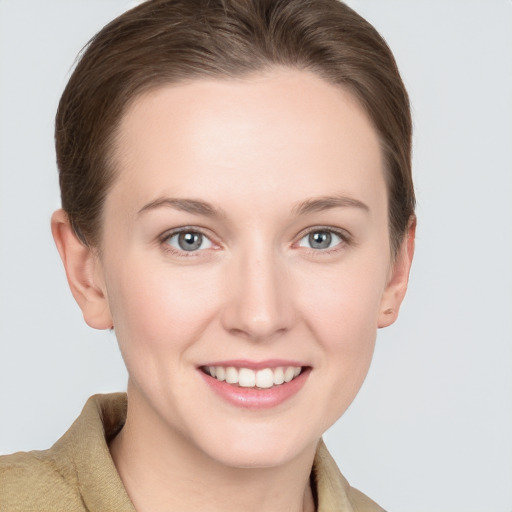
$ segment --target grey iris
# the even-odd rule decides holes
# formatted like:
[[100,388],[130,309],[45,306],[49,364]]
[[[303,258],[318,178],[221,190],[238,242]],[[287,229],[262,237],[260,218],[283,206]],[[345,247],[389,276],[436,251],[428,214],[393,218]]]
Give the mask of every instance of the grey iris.
[[329,248],[332,240],[332,234],[326,231],[316,231],[309,234],[309,242],[311,247],[315,249],[325,249]]
[[178,237],[178,244],[181,249],[185,251],[193,251],[198,249],[201,247],[203,240],[203,236],[201,233],[193,232],[181,232]]

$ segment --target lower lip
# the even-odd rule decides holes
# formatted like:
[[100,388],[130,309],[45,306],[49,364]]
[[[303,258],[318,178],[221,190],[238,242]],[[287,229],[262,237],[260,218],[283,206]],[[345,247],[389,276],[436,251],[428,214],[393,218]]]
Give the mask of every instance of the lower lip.
[[217,394],[229,403],[238,407],[249,409],[266,409],[278,406],[296,394],[301,389],[309,375],[310,369],[306,367],[301,374],[289,382],[269,388],[247,388],[222,382],[206,374],[202,371],[198,370],[207,384]]

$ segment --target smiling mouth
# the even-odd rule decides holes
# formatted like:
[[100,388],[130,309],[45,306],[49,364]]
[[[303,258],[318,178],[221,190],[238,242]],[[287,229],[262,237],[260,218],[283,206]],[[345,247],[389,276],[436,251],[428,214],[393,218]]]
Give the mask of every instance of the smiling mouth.
[[304,371],[305,367],[297,366],[284,366],[273,368],[264,368],[259,370],[255,370],[248,368],[228,366],[204,366],[199,368],[206,374],[220,382],[225,382],[234,386],[249,388],[254,388],[267,389],[290,382],[300,375]]

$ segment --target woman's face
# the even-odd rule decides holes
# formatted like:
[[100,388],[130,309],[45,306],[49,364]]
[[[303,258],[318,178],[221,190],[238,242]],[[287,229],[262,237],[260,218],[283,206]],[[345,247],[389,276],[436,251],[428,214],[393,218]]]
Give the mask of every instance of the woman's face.
[[105,203],[101,249],[96,275],[129,373],[130,408],[140,425],[150,425],[154,432],[167,433],[185,447],[231,466],[270,466],[286,462],[313,448],[321,434],[345,412],[364,380],[373,353],[377,327],[387,324],[384,310],[396,304],[396,267],[391,264],[386,190],[382,156],[376,131],[350,94],[305,71],[279,70],[240,80],[200,80],[181,85],[160,88],[137,99],[122,119],[116,152],[119,173]]

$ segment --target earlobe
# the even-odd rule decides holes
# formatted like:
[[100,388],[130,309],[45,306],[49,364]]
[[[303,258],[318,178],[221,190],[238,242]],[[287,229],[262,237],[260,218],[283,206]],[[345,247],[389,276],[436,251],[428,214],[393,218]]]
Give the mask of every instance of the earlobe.
[[416,217],[412,216],[409,222],[407,232],[397,254],[391,270],[390,276],[381,301],[381,307],[378,320],[378,327],[383,328],[393,324],[397,319],[400,307],[406,293],[409,279],[409,274],[413,259],[415,243]]
[[113,324],[106,294],[105,285],[101,273],[101,264],[95,251],[81,242],[77,237],[72,228],[67,213],[61,209],[52,214],[51,227],[54,240],[65,268],[67,279],[72,293],[82,312],[84,319],[89,326],[98,329],[109,329]]

